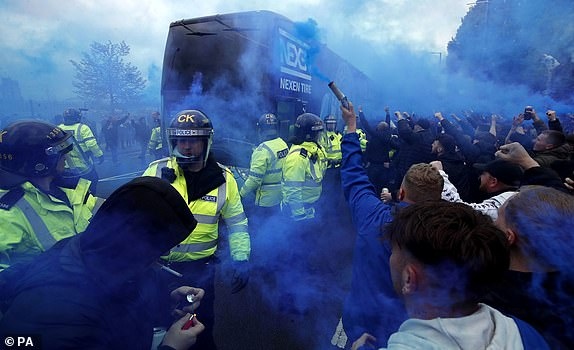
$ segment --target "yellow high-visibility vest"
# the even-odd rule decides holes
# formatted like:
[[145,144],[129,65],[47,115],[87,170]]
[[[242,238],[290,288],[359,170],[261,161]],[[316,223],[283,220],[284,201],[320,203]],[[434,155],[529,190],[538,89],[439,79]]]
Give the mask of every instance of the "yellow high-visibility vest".
[[263,142],[253,151],[251,158],[249,175],[240,191],[241,196],[244,197],[255,190],[255,204],[264,207],[270,207],[281,204],[282,192],[281,188],[283,164],[288,153],[288,147],[284,140],[278,137],[277,138]]
[[177,178],[171,184],[185,200],[198,223],[196,227],[185,240],[171,250],[170,254],[164,258],[170,261],[179,262],[192,261],[208,257],[214,254],[217,249],[219,235],[218,231],[220,218],[224,220],[228,230],[228,237],[231,256],[233,260],[238,261],[248,260],[250,253],[250,239],[248,231],[248,221],[243,209],[236,181],[229,169],[220,165],[222,171],[225,178],[225,183],[207,193],[199,199],[189,201],[186,181],[183,170],[178,165],[175,157],[168,157],[152,162],[142,176],[150,176],[161,177],[161,169],[165,167],[173,169]]
[[318,200],[321,194],[323,177],[327,166],[327,160],[324,152],[315,142],[304,142],[300,145],[292,145],[288,155],[283,166],[283,183],[282,190],[283,196],[282,203],[290,208],[292,218],[296,220],[308,219],[314,217],[314,209],[312,205]]

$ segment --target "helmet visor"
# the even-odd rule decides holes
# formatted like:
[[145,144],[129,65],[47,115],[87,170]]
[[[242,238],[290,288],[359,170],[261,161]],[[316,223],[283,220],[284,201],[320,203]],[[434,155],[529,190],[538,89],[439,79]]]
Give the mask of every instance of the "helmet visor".
[[211,127],[181,128],[176,128],[172,127],[166,129],[167,138],[168,138],[170,146],[170,156],[176,157],[177,162],[182,166],[193,170],[194,171],[202,169],[206,164],[212,140],[213,130]]
[[50,156],[55,155],[60,153],[63,154],[70,152],[73,148],[75,143],[75,139],[72,137],[68,137],[61,142],[56,145],[51,146],[46,148],[45,151],[46,155]]
[[323,129],[323,125],[322,123],[319,123],[312,125],[311,128],[312,131],[322,131]]
[[335,120],[329,120],[325,121],[325,127],[327,131],[335,131],[337,126],[337,121]]
[[171,155],[175,157],[180,165],[188,165],[196,167],[202,167],[204,166],[208,156],[210,144],[210,137],[204,136],[199,137],[179,137],[171,138]]
[[212,129],[184,129],[168,128],[167,131],[167,135],[170,140],[172,139],[181,138],[194,137],[203,136],[208,137],[212,135]]

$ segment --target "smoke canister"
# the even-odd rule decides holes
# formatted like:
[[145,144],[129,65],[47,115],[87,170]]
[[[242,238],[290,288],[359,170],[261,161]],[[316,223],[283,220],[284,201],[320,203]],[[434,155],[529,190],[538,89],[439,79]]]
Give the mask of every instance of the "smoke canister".
[[332,80],[328,85],[328,86],[332,91],[333,93],[343,106],[347,109],[349,109],[349,103],[347,98],[343,93],[335,84]]

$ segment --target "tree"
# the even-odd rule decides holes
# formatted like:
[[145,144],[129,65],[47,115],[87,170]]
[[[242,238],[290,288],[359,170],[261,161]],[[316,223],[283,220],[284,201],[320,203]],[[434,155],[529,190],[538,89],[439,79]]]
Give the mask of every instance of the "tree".
[[80,97],[92,103],[103,103],[109,106],[112,110],[118,107],[124,106],[139,99],[146,85],[146,81],[139,70],[129,62],[125,62],[123,58],[129,55],[130,51],[130,47],[123,41],[118,44],[109,41],[104,44],[96,42],[91,43],[90,52],[83,52],[80,62],[69,60],[77,70],[74,79],[73,85],[75,88],[74,92]]
[[[454,71],[464,72],[474,77],[487,79],[497,82],[523,85],[528,87],[532,92],[547,95],[558,101],[574,104],[574,61],[573,57],[574,36],[572,0],[555,0],[543,2],[536,0],[483,0],[469,3],[473,5],[465,16],[454,38],[448,44],[447,66]],[[548,66],[548,56],[560,64],[553,67]]]

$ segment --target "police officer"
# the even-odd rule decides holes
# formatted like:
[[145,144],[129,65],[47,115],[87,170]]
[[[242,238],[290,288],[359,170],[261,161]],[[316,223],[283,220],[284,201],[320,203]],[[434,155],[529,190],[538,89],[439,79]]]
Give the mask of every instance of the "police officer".
[[54,245],[57,241],[84,231],[90,219],[102,202],[89,193],[90,181],[85,179],[79,179],[73,189],[56,185],[60,180],[70,175],[68,165],[74,166],[73,161],[68,156],[75,144],[72,134],[65,131],[55,125],[46,122],[29,120],[12,123],[0,132],[0,269],[6,268],[14,263],[27,261]]
[[337,121],[336,117],[332,115],[329,115],[324,118],[325,130],[322,134],[319,140],[319,144],[323,147],[328,163],[328,168],[334,168],[339,167],[342,159],[341,146],[342,135],[337,131]]
[[327,166],[327,160],[324,151],[318,143],[319,137],[323,128],[323,123],[319,117],[311,113],[306,113],[299,115],[294,125],[294,129],[295,138],[293,144],[290,148],[283,167],[282,202],[282,206],[292,220],[297,221],[306,220],[315,218],[315,213],[316,209],[313,204],[318,200],[321,194],[323,177]]
[[329,115],[324,118],[325,131],[320,135],[319,143],[324,149],[328,164],[323,181],[322,192],[318,205],[321,209],[321,214],[327,217],[330,223],[335,225],[334,220],[341,218],[341,213],[346,211],[341,206],[346,205],[342,192],[340,173],[340,168],[342,156],[341,149],[341,144],[342,136],[337,130],[337,119],[334,115]]
[[[94,166],[94,162],[101,164],[104,160],[102,151],[98,144],[96,139],[90,127],[86,124],[82,123],[80,111],[75,109],[66,109],[63,114],[63,123],[59,125],[60,128],[73,135],[79,147],[73,150],[69,153],[68,157],[72,159],[76,167],[73,171],[77,172],[77,178],[81,177],[91,181],[91,192],[95,193],[99,178]],[[71,167],[68,163],[66,166]],[[85,158],[85,162],[81,161]],[[75,185],[73,183],[69,185]]]
[[163,155],[162,146],[163,148],[162,139],[161,126],[160,113],[156,111],[151,114],[153,122],[153,126],[148,144],[148,149],[150,154],[154,160],[159,160]]
[[[215,275],[214,256],[218,248],[218,233],[220,217],[226,222],[233,270],[232,293],[240,291],[247,283],[249,277],[248,270],[248,262],[250,254],[250,241],[247,218],[244,212],[237,184],[230,170],[218,164],[210,154],[213,134],[212,124],[205,114],[197,110],[185,110],[178,113],[167,129],[167,139],[169,143],[170,156],[151,163],[143,176],[163,177],[173,185],[185,200],[199,224],[182,243],[173,249],[165,258],[166,263],[173,269],[184,274],[184,281],[193,281],[193,284],[205,290],[205,295],[198,310],[207,329],[213,330],[214,318],[214,279]],[[198,338],[197,349],[215,349],[212,332],[205,332]],[[181,286],[182,281],[174,278],[172,282]]]
[[[280,226],[284,228],[282,236],[286,237],[286,241],[291,242],[288,247],[280,246],[276,248],[284,251],[282,256],[286,257],[284,264],[288,264],[291,275],[296,274],[301,280],[317,282],[313,280],[322,259],[322,249],[318,248],[320,239],[325,241],[321,233],[322,229],[317,218],[319,208],[317,202],[321,196],[323,179],[327,165],[327,161],[324,151],[318,143],[319,137],[323,130],[323,121],[313,113],[305,113],[298,116],[294,125],[294,139],[283,167],[282,202],[282,210],[286,217],[287,223]],[[310,305],[319,301],[309,299],[302,291],[301,286],[294,286],[291,279],[285,280],[278,276],[277,284],[280,296],[279,305],[280,310],[290,314],[308,314]]]
[[256,207],[253,218],[259,223],[256,227],[261,228],[263,219],[268,218],[277,213],[282,198],[281,185],[283,164],[288,152],[288,147],[286,143],[279,135],[278,129],[279,125],[278,119],[273,113],[265,113],[260,117],[257,125],[259,136],[261,142],[252,154],[251,159],[249,175],[241,189],[240,194],[243,199],[255,192],[254,203]]

